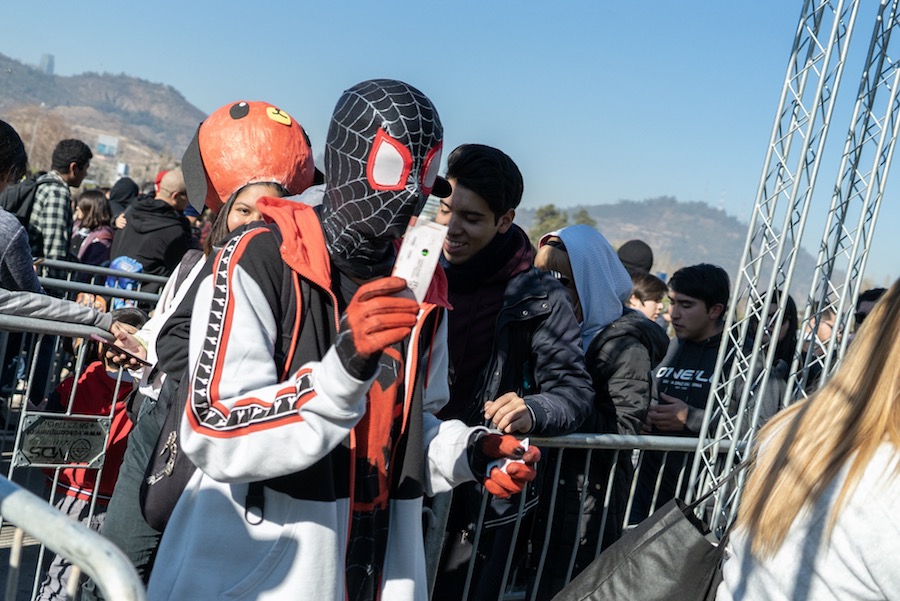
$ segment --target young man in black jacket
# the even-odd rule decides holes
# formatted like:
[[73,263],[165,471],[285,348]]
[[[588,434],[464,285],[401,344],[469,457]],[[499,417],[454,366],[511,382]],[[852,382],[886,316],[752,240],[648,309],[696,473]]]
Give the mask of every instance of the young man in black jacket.
[[[566,291],[552,276],[533,268],[534,249],[524,231],[512,222],[524,188],[521,173],[511,158],[496,148],[478,144],[465,144],[455,149],[449,157],[446,178],[453,188],[450,197],[442,199],[437,221],[449,227],[441,260],[448,279],[450,305],[448,340],[451,369],[450,400],[438,415],[443,419],[460,418],[470,425],[487,425],[506,433],[560,435],[573,432],[591,411],[593,395],[580,344],[580,329]],[[481,496],[480,486],[456,491],[448,525],[449,531],[433,599],[460,599],[471,552],[471,526],[477,519],[467,501]],[[485,530],[480,538],[478,567],[469,597],[497,598],[507,555],[518,501],[492,504],[487,513]],[[529,507],[537,501],[536,496],[528,499]]]
[[[665,357],[654,372],[655,397],[648,412],[644,432],[656,435],[697,436],[701,427],[718,354],[730,292],[730,281],[726,272],[720,267],[707,263],[682,268],[675,272],[668,282],[670,303],[669,312],[676,337],[672,342]],[[632,516],[632,522],[649,516],[657,476],[666,455],[661,452],[646,452],[638,479]],[[656,503],[657,508],[675,496],[679,473],[684,466],[689,470],[690,454],[671,452],[666,459]]]
[[[699,264],[678,269],[669,280],[670,316],[676,335],[665,357],[654,372],[656,396],[648,413],[645,432],[660,435],[695,437],[700,434],[722,338],[725,316],[730,296],[730,282],[727,273],[720,267],[709,264]],[[652,498],[663,456],[662,452],[647,452],[644,458],[635,495],[632,522],[648,516]],[[677,494],[683,495],[688,485],[686,471],[680,490],[676,491],[678,476],[683,466],[688,472],[693,454],[672,452],[668,454],[655,504],[657,508]],[[770,379],[764,397],[754,397],[753,402],[761,404],[760,421],[776,413],[784,386]],[[727,374],[732,360],[730,349],[723,364],[723,374]]]

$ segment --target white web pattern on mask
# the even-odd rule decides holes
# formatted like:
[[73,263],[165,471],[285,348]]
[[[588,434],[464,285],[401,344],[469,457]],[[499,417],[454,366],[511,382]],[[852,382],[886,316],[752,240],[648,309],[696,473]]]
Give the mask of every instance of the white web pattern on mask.
[[[428,99],[418,91],[401,82],[380,80],[367,83],[347,93],[335,111],[326,150],[329,204],[334,210],[323,218],[323,225],[330,239],[332,251],[351,259],[383,246],[385,241],[399,237],[415,209],[421,193],[420,182],[425,156],[440,140],[442,131],[437,115]],[[383,129],[411,150],[413,162],[410,179],[402,191],[376,191],[371,188],[366,175],[366,162],[377,130]]]

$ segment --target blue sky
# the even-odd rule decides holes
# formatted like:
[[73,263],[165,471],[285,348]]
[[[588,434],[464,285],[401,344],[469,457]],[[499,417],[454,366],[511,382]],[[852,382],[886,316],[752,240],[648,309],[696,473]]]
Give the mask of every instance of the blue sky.
[[[82,0],[74,10],[63,10],[58,2],[35,0],[5,5],[1,53],[35,64],[43,53],[55,54],[56,74],[71,75],[86,71],[123,73],[171,85],[205,112],[238,99],[266,100],[283,107],[306,127],[319,154],[333,105],[342,91],[361,80],[386,76],[404,80],[423,90],[436,104],[445,128],[445,153],[462,142],[482,142],[503,148],[521,167],[527,184],[523,206],[592,204],[670,196],[683,201],[703,200],[747,222],[755,198],[802,0],[635,2],[600,0],[561,0],[555,3],[460,0],[450,3],[384,1],[377,3],[345,1],[258,4],[225,0],[140,3]],[[897,186],[889,184],[866,275],[880,282],[896,278],[898,271],[890,258],[897,253],[886,224],[898,223]],[[831,188],[837,174],[822,172],[818,188]],[[862,10],[858,38],[867,38],[871,27]],[[838,119],[830,137],[842,139],[848,123]],[[821,231],[821,222],[813,217],[806,235],[814,239]],[[855,88],[858,68],[844,82]]]

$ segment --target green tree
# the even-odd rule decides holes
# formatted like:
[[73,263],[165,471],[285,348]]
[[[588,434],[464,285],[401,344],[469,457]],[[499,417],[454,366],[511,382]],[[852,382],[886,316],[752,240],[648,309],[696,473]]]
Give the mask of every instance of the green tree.
[[581,208],[573,217],[574,224],[580,224],[587,225],[596,229],[597,221],[593,219],[585,208]]
[[553,204],[549,204],[538,208],[535,213],[534,223],[529,231],[529,237],[536,246],[542,235],[562,228],[568,225],[568,216],[566,212],[558,208]]

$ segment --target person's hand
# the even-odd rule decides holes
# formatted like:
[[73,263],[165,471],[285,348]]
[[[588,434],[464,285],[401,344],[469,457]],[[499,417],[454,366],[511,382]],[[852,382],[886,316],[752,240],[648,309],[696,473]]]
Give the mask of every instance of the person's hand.
[[671,432],[684,430],[687,422],[689,406],[683,401],[670,395],[663,393],[659,393],[660,403],[651,406],[648,412],[648,421],[659,430]]
[[495,400],[486,402],[484,408],[484,416],[486,420],[490,420],[499,431],[506,433],[520,432],[525,433],[530,432],[533,427],[533,419],[530,411],[526,405],[524,399],[514,392],[508,392]]
[[114,225],[116,229],[124,229],[127,224],[127,220],[124,213],[121,213],[114,221]]
[[[540,460],[541,453],[538,447],[532,445],[526,450],[514,436],[507,434],[482,433],[471,442],[469,452],[470,466],[476,477],[482,479],[485,489],[493,495],[504,499],[521,492],[526,484],[534,479],[536,475],[534,464]],[[503,468],[491,464],[496,460],[513,460]]]
[[397,277],[385,277],[361,285],[348,305],[341,319],[339,335],[334,345],[343,365],[352,376],[364,380],[373,374],[383,350],[407,337],[416,323],[419,307],[404,279]]
[[[115,345],[140,359],[146,359],[147,355],[146,349],[134,335],[137,330],[134,326],[114,321],[109,331],[116,336]],[[106,358],[116,365],[128,369],[137,369],[141,367],[141,363],[132,357],[125,353],[120,352],[115,348],[106,344]]]

